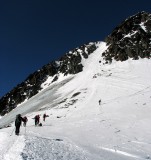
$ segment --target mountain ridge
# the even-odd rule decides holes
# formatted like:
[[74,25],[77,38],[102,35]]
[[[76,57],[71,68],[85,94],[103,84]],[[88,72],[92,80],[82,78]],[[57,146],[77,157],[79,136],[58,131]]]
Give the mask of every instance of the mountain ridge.
[[109,47],[108,48],[102,55],[103,55],[107,63],[111,63],[113,59],[117,60],[118,61],[124,61],[128,59],[128,58],[132,58],[135,60],[139,59],[139,57],[142,58],[150,58],[151,56],[151,14],[148,13],[143,11],[136,14],[127,19],[117,26],[110,35],[109,34],[105,40],[105,41]]
[[19,104],[21,103],[26,99],[28,99],[37,94],[42,88],[41,89],[41,84],[46,81],[49,76],[53,77],[52,83],[58,79],[58,76],[56,76],[60,73],[63,73],[64,75],[65,76],[69,74],[75,74],[81,72],[83,67],[81,63],[81,59],[83,58],[87,59],[90,54],[93,53],[94,50],[96,50],[97,46],[96,47],[97,42],[93,43],[94,42],[89,42],[91,43],[85,44],[70,51],[63,56],[57,61],[53,61],[43,66],[43,67],[32,74],[29,75],[23,82],[19,84],[13,89],[8,93],[1,98],[0,101],[0,115],[4,115],[9,112],[13,109]]
[[[53,61],[44,66],[40,69],[27,77],[22,83],[18,85],[8,93],[0,99],[0,115],[4,115],[14,109],[19,104],[25,101],[25,99],[29,99],[38,93],[42,89],[41,84],[45,82],[49,76],[53,78],[50,84],[58,80],[58,74],[62,73],[65,76],[69,74],[76,74],[83,71],[83,66],[81,63],[82,58],[87,59],[91,53],[93,53],[97,48],[97,42],[90,42],[72,50],[67,53],[57,61]],[[114,60],[119,61],[124,61],[129,59],[127,58],[131,58],[135,60],[141,58],[151,58],[151,26],[150,28],[151,21],[151,15],[148,13],[143,11],[136,14],[128,18],[117,27],[113,31],[110,35],[109,34],[105,40],[108,47],[102,54],[98,60],[100,64],[110,63]],[[104,61],[102,63],[101,57],[104,57]],[[146,28],[146,32],[143,30]],[[142,24],[144,25],[139,25]]]

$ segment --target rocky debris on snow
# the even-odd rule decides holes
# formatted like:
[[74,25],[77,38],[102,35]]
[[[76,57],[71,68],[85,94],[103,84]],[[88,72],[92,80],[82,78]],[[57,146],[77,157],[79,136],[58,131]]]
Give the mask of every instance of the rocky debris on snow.
[[76,92],[78,93],[74,93],[71,98],[72,98],[80,94],[82,92]]
[[57,118],[61,118],[63,116],[57,116]]
[[69,106],[71,106],[77,102],[79,100],[77,99],[74,99],[70,100],[70,101],[65,103],[63,106],[58,106],[54,108],[62,109],[65,108],[69,108]]
[[67,98],[63,100],[58,103],[59,104],[66,102]]

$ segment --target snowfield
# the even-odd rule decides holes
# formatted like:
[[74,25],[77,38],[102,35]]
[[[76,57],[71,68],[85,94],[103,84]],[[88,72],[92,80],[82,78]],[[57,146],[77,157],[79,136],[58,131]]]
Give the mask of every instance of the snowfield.
[[[151,63],[150,59],[144,59],[134,60],[130,59],[124,62],[114,62],[111,64],[103,64],[102,53],[107,47],[104,42],[100,42],[96,51],[90,55],[88,59],[83,59],[82,64],[84,65],[83,72],[74,75],[64,76],[60,75],[59,80],[50,85],[50,77],[43,85],[43,90],[33,97],[21,104],[15,109],[5,116],[0,119],[0,128],[11,123],[11,127],[0,129],[0,159],[3,160],[142,160],[151,159],[151,68]],[[21,127],[19,136],[14,135],[14,120],[17,113],[28,116],[28,122],[26,127]],[[34,119],[35,114],[40,114],[41,118],[42,127],[34,127]],[[43,121],[42,117],[45,112],[48,116],[45,122]],[[99,100],[101,100],[101,104],[99,104]]]

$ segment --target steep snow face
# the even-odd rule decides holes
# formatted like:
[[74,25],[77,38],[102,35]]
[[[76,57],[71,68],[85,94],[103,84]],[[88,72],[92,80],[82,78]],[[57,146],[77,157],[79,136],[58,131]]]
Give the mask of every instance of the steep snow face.
[[[45,65],[40,69],[29,75],[26,79],[26,80],[19,84],[12,90],[0,99],[0,115],[4,115],[11,111],[12,110],[17,106],[38,93],[39,92],[44,88],[46,88],[52,83],[58,80],[62,75],[65,76],[69,74],[76,74],[82,71],[83,69],[83,65],[82,67],[81,61],[82,57],[87,59],[91,53],[92,53],[97,49],[96,44],[98,43],[90,42],[72,50],[65,54],[57,61],[52,61],[52,62]],[[49,82],[48,84],[46,81],[47,79]]]
[[[17,137],[15,135],[9,136],[13,130],[13,126],[11,127],[0,130],[1,139],[0,144],[5,144],[3,148],[0,151],[0,157],[15,157],[26,159],[35,159],[33,160],[46,159],[75,160],[75,159],[100,160],[139,160],[151,159],[151,133],[151,120],[150,116],[151,110],[151,69],[151,63],[150,59],[140,59],[135,61],[131,59],[123,62],[119,62],[115,61],[111,64],[104,64],[102,54],[107,48],[106,43],[100,42],[97,49],[90,55],[88,59],[82,59],[83,71],[75,75],[62,76],[58,81],[45,88],[38,94],[19,106],[14,110],[0,120],[0,127],[14,120],[15,115],[18,113],[26,114],[28,118],[27,128],[21,127],[21,136]],[[42,127],[35,127],[33,118],[36,114],[40,114],[41,116]],[[21,149],[16,152],[14,150],[9,144],[16,144],[18,141],[21,137],[20,143]],[[44,122],[42,119],[42,115],[45,113],[49,115]],[[14,158],[8,158],[12,160],[17,160]]]

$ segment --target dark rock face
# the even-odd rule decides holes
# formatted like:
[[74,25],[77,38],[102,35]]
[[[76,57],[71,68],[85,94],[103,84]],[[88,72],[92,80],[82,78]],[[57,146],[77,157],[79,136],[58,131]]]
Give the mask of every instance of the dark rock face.
[[57,74],[62,73],[65,75],[71,74],[75,74],[81,72],[83,69],[83,67],[81,63],[82,58],[86,58],[97,49],[96,44],[97,43],[88,43],[90,44],[85,44],[80,47],[73,50],[61,57],[59,61],[55,61],[48,64],[44,66],[39,70],[28,76],[26,80],[20,84],[18,85],[12,90],[0,99],[0,115],[4,115],[9,112],[26,99],[28,99],[37,94],[41,89],[41,84],[46,81],[46,79],[50,76],[54,77],[52,81],[52,84],[55,80],[56,82],[58,78]]
[[132,58],[135,60],[141,58],[150,58],[151,56],[151,14],[145,12],[141,12],[127,19],[117,27],[113,30],[113,32],[105,39],[106,43],[107,41],[108,49],[101,55],[105,57],[106,63],[111,62],[112,62],[113,59],[123,61],[127,60],[128,58]]

